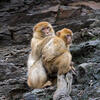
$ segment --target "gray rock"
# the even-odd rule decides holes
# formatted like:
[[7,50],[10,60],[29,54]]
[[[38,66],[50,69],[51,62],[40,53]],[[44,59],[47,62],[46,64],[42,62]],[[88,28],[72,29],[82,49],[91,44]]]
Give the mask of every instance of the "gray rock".
[[76,0],[1,0],[0,3],[0,100],[19,100],[24,99],[28,100],[33,99],[50,100],[52,99],[54,92],[57,89],[54,87],[50,87],[46,89],[34,90],[32,91],[27,85],[27,66],[26,68],[27,59],[30,49],[30,41],[32,37],[32,30],[34,25],[38,22],[43,21],[47,21],[51,23],[54,27],[55,31],[57,31],[65,27],[69,28],[73,31],[74,35],[73,42],[74,43],[71,48],[72,55],[73,57],[73,61],[75,61],[75,67],[78,72],[78,76],[76,76],[75,81],[72,88],[71,96],[73,100],[99,100],[100,98],[100,67],[99,69],[100,63],[100,13],[99,4],[99,0],[94,0],[93,4],[90,3],[91,1],[84,3],[86,4],[76,5],[71,5],[73,4],[69,2],[72,2],[77,3]]

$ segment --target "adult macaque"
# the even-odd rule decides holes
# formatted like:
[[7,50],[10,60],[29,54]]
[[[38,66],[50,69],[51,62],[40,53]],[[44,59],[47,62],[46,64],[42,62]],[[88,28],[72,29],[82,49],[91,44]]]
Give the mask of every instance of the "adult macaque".
[[58,75],[65,74],[71,70],[72,68],[73,70],[73,66],[71,66],[72,57],[70,51],[69,52],[69,47],[72,41],[72,31],[69,29],[66,28],[62,29],[63,30],[57,32],[57,36],[52,37],[52,38],[44,47],[42,51],[42,58],[43,64],[48,74],[51,75],[54,73],[58,73]]
[[55,34],[53,28],[50,23],[46,22],[41,22],[37,24],[34,26],[33,32],[34,31],[32,40],[31,41],[31,49],[32,49],[30,54],[29,55],[27,66],[28,66],[28,78],[27,82],[29,86],[29,87],[36,88],[42,88],[45,83],[46,83],[47,79],[47,75],[42,63],[41,58],[41,56],[42,52],[41,52],[44,47],[45,46],[47,42],[49,42],[53,35],[54,36]]
[[29,54],[28,63],[27,62],[28,66],[28,69],[30,69],[30,68],[33,64],[35,61],[39,59],[41,55],[41,51],[42,49],[48,41],[49,40],[51,39],[49,38],[44,38],[50,36],[54,36],[54,34],[55,36],[54,31],[50,23],[46,22],[41,22],[37,24],[36,24],[33,29],[34,33],[33,31],[33,37],[31,41],[31,53]]

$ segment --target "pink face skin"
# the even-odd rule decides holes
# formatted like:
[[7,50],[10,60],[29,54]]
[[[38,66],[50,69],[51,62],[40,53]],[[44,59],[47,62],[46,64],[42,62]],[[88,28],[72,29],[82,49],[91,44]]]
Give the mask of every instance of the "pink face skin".
[[67,40],[67,44],[71,44],[72,42],[72,37],[69,35],[66,36]]
[[44,36],[48,36],[51,35],[50,31],[50,27],[46,27],[42,29],[42,32],[46,35]]

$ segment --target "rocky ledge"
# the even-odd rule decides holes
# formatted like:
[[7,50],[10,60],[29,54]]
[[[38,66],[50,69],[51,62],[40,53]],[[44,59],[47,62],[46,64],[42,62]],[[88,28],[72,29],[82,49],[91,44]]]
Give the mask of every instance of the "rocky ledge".
[[99,100],[100,98],[100,4],[99,0],[94,0],[90,1],[86,0],[52,0],[1,0],[0,3],[0,100],[41,100],[52,100],[52,96],[56,88],[56,86],[43,89],[39,89],[33,90],[28,87],[26,82],[27,78],[27,68],[26,64],[28,55],[30,51],[30,41],[32,37],[32,29],[33,27],[37,22],[45,20],[51,23],[56,31],[65,27],[72,29],[74,35],[73,39],[73,43],[71,47],[71,52],[73,56],[73,60],[75,63],[75,67],[77,71],[77,75],[75,77],[74,75],[73,85],[72,89],[71,96],[74,100]]

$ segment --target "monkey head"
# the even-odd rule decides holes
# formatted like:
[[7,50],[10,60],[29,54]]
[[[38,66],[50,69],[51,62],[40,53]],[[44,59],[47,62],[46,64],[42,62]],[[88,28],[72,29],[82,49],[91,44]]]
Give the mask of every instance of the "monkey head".
[[57,32],[56,31],[56,35],[60,38],[63,39],[66,45],[70,45],[72,42],[72,38],[73,34],[71,30],[66,28],[65,28],[61,30]]
[[33,29],[34,33],[33,36],[36,38],[43,38],[49,36],[53,36],[54,35],[54,31],[53,28],[50,23],[43,21],[44,22],[40,22],[35,25]]

